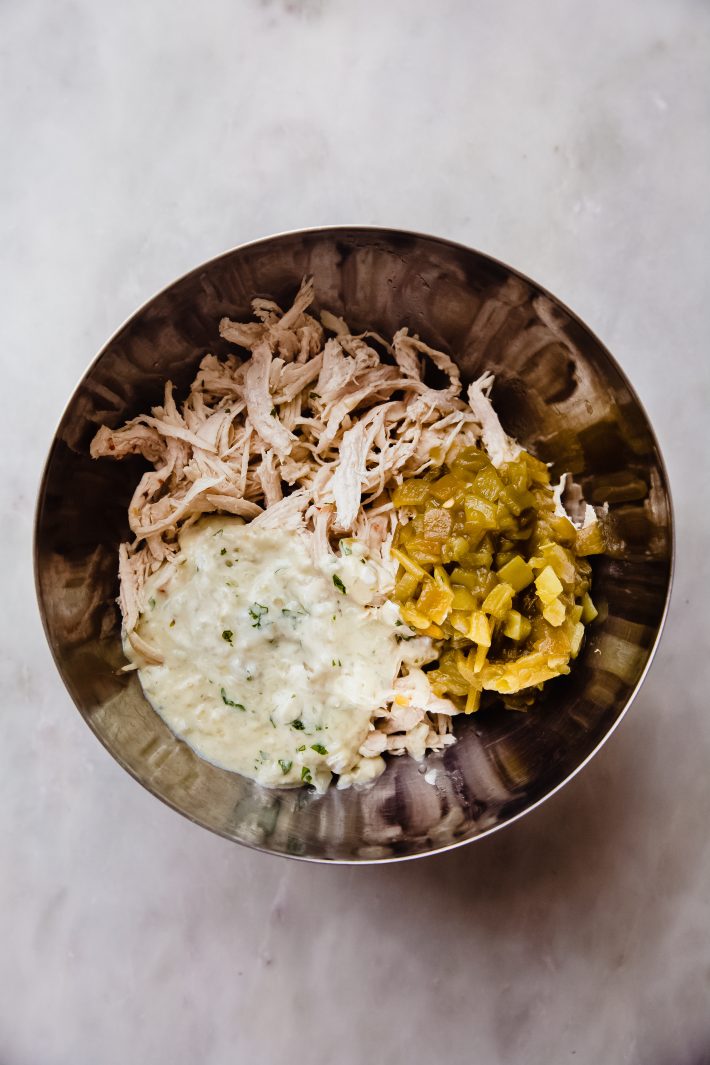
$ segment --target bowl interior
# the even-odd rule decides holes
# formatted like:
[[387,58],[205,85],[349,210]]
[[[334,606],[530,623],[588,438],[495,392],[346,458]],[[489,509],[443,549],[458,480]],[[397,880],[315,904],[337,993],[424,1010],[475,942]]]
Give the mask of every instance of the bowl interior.
[[[53,441],[39,497],[36,534],[36,582],[47,635],[62,677],[83,717],[115,758],[148,789],[191,819],[229,838],[273,852],[323,860],[360,861],[409,857],[460,843],[501,826],[552,792],[588,758],[616,723],[644,673],[662,624],[670,582],[672,547],[670,504],[662,461],[645,414],[623,374],[594,335],[557,300],[515,271],[475,251],[438,239],[394,231],[342,228],[287,234],[236,249],[196,269],[150,301],[107,344],[74,393]],[[554,680],[530,713],[492,709],[458,722],[459,742],[427,763],[441,767],[434,785],[426,782],[418,764],[408,758],[394,759],[374,786],[313,796],[309,791],[269,790],[201,760],[169,731],[144,698],[135,673],[123,674],[117,594],[117,548],[129,536],[125,509],[144,466],[142,461],[91,461],[87,446],[100,423],[116,426],[160,401],[166,378],[185,388],[204,352],[227,350],[216,329],[221,316],[250,318],[250,301],[256,293],[288,303],[305,273],[315,276],[317,304],[345,317],[354,331],[370,327],[388,336],[404,324],[458,361],[465,381],[487,368],[497,374],[493,400],[507,430],[560,474],[570,470],[589,502],[610,504],[611,550],[595,561],[593,595],[601,612],[569,677]]]

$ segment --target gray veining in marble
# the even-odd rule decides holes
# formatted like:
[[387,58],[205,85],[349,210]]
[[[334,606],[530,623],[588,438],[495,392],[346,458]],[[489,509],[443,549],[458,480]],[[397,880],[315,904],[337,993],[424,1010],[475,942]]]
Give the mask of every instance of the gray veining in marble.
[[[707,597],[710,509],[695,490],[708,465],[710,234],[710,7],[700,0],[560,1],[276,0],[202,3],[7,0],[0,7],[0,275],[2,280],[3,510],[1,665],[4,728],[0,772],[0,1057],[1,1065],[280,1062],[480,1063],[484,1065],[699,1065],[710,1060],[710,737]],[[232,244],[284,228],[354,221],[418,229],[462,240],[512,263],[557,293],[597,331],[630,375],[658,430],[674,489],[678,537],[677,581],[664,643],[635,707],[597,759],[557,797],[500,835],[444,857],[388,868],[341,869],[303,866],[239,849],[178,818],[135,785],[99,746],[72,707],[54,671],[35,609],[30,562],[32,507],[41,464],[61,407],[86,363],[124,317],[165,282]]]

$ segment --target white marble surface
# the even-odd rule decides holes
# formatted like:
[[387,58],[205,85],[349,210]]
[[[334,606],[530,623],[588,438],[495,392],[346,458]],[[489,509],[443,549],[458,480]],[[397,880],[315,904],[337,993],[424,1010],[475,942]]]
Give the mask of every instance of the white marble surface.
[[[0,1061],[5,1065],[256,1063],[468,1063],[694,1065],[710,1061],[710,755],[707,507],[694,490],[708,468],[710,237],[710,7],[699,0],[506,1],[207,0],[199,5],[158,0],[25,0],[0,5],[1,235],[3,415],[1,660],[3,740],[0,764]],[[389,868],[319,868],[249,853],[183,821],[134,784],[99,746],[70,704],[52,665],[36,613],[30,559],[32,508],[39,472],[55,421],[80,372],[110,332],[144,298],[190,267],[235,243],[281,229],[343,220],[398,225],[458,238],[515,264],[557,292],[597,330],[629,373],[656,424],[674,486],[678,534],[678,579],[661,653],[632,712],[590,768],[542,809],[495,837],[445,857]]]

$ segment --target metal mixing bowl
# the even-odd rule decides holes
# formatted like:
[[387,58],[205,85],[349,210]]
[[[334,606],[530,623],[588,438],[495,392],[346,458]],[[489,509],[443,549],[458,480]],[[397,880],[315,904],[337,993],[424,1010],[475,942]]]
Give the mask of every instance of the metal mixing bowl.
[[[603,743],[628,707],[650,663],[666,613],[672,571],[672,517],[665,469],[649,422],[628,381],[599,340],[558,300],[516,271],[474,250],[441,239],[393,230],[347,227],[288,233],[239,247],[192,271],[153,298],[118,331],[89,368],[70,401],[52,443],[39,494],[35,549],[37,591],[45,630],[61,676],[84,719],[117,761],[150,791],[190,819],[230,839],[277,854],[334,862],[388,861],[435,853],[481,837],[520,817],[569,780]],[[129,536],[125,508],[144,466],[143,461],[91,461],[87,447],[99,424],[117,426],[161,400],[166,378],[186,387],[203,353],[227,351],[216,330],[220,317],[250,318],[250,299],[258,293],[288,304],[305,274],[314,274],[318,304],[344,316],[354,331],[372,328],[387,336],[403,324],[454,357],[466,381],[486,367],[497,374],[493,400],[507,430],[560,474],[570,470],[591,503],[610,502],[611,552],[595,560],[593,596],[601,612],[569,677],[552,681],[530,713],[493,709],[457,721],[458,743],[428,762],[441,767],[432,786],[411,758],[392,759],[384,775],[371,787],[315,795],[308,790],[269,790],[200,759],[168,729],[146,701],[135,673],[124,673],[117,594],[117,545]]]

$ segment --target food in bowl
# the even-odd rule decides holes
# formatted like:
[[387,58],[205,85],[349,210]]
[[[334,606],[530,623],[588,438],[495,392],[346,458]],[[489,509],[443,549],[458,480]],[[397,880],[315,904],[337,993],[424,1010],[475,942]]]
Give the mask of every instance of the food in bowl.
[[141,454],[152,466],[136,487],[127,515],[134,539],[120,547],[119,566],[124,649],[154,709],[200,756],[270,786],[312,785],[322,793],[336,776],[338,788],[373,780],[385,770],[385,755],[423,755],[456,742],[452,719],[495,697],[520,710],[554,677],[567,673],[582,644],[585,624],[595,618],[588,555],[604,550],[601,526],[591,506],[576,526],[561,506],[562,486],[551,486],[548,468],[506,436],[489,400],[493,377],[484,373],[463,392],[458,368],[451,359],[401,328],[390,341],[371,331],[353,336],[344,320],[329,313],[309,314],[315,287],[306,279],[286,313],[271,300],[255,298],[253,322],[220,321],[219,334],[242,351],[203,358],[185,401],[178,407],[169,381],[162,405],[116,429],[101,427],[90,446],[93,458]]

